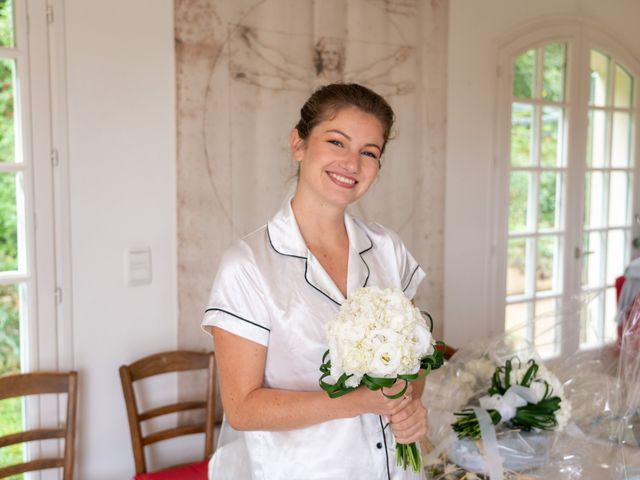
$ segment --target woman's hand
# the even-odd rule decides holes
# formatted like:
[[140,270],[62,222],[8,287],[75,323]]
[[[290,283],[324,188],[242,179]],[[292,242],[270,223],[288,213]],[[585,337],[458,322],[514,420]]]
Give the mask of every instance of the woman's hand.
[[390,420],[390,425],[397,442],[403,444],[409,444],[416,441],[427,433],[428,418],[427,411],[423,405],[420,398],[417,397],[412,399],[399,411],[391,415]]
[[409,383],[406,390],[402,396],[396,399],[392,399],[388,398],[384,395],[393,395],[399,393],[404,387],[404,382],[399,381],[389,388],[384,388],[384,393],[383,395],[382,390],[373,391],[364,386],[359,387],[357,390],[346,395],[345,398],[352,396],[357,405],[358,414],[369,413],[391,417],[402,411],[410,404],[413,393],[413,386]]

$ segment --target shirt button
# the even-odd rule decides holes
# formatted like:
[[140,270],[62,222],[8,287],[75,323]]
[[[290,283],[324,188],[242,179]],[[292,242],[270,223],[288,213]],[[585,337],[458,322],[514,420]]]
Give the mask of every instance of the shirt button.
[[382,449],[383,445],[381,442],[378,442],[376,445],[376,446],[378,449]]

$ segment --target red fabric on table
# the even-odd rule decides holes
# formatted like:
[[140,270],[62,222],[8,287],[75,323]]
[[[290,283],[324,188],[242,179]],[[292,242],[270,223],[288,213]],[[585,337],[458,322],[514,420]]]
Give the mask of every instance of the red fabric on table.
[[208,461],[205,460],[201,462],[179,467],[136,475],[133,480],[207,480],[208,472]]
[[625,276],[623,275],[616,278],[615,281],[616,297],[616,301],[619,301],[620,296],[623,285],[625,281]]
[[[616,301],[619,302],[620,297],[623,285],[625,281],[625,276],[623,275],[615,278]],[[617,328],[617,340],[616,344],[619,349],[622,340],[623,322],[619,322]]]

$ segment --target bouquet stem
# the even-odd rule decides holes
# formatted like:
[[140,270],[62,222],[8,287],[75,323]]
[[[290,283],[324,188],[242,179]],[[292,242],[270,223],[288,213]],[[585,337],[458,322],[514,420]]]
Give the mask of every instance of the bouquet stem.
[[416,442],[409,444],[396,444],[396,457],[397,465],[402,467],[403,469],[407,470],[408,466],[412,467],[413,471],[418,472],[422,469],[422,460],[420,451]]

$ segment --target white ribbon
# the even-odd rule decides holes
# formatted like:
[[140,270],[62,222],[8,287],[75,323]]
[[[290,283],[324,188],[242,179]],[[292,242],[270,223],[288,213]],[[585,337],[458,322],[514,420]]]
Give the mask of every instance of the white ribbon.
[[485,410],[492,409],[497,411],[501,417],[500,422],[504,422],[508,421],[514,417],[518,407],[524,406],[530,403],[538,403],[538,398],[534,391],[529,388],[518,385],[513,385],[502,395],[497,394],[490,396],[481,397],[479,400],[480,407]]
[[491,480],[503,480],[504,474],[502,460],[499,454],[495,428],[487,410],[492,409],[497,411],[501,417],[499,423],[508,421],[514,417],[518,408],[529,403],[536,403],[539,401],[538,396],[532,389],[519,385],[513,385],[502,395],[485,396],[479,399],[480,408],[474,407],[473,410],[478,420],[482,442],[484,449],[487,472]]
[[502,460],[498,451],[498,446],[495,429],[492,422],[491,418],[485,409],[476,407],[472,407],[479,424],[482,442],[484,449],[487,472],[491,480],[503,480],[503,471]]

